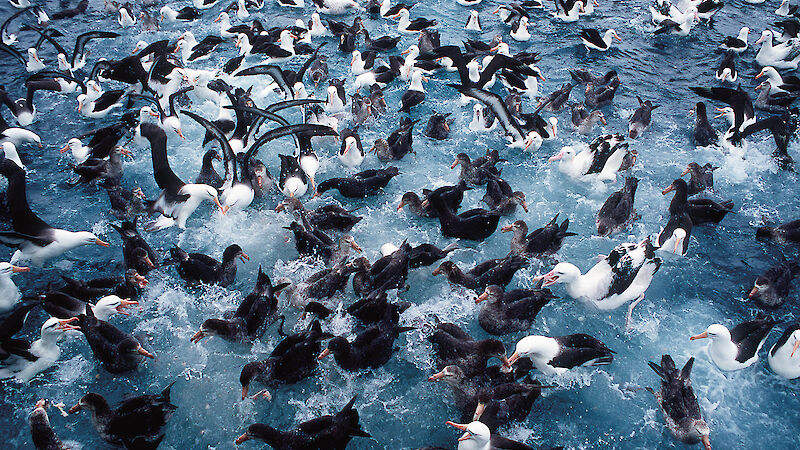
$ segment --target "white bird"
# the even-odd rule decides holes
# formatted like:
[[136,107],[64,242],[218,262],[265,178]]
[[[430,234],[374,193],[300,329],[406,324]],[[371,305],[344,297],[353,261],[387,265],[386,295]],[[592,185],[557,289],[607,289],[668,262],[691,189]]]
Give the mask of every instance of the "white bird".
[[737,37],[733,37],[729,36],[725,37],[725,38],[720,46],[721,49],[725,50],[729,50],[733,51],[738,54],[742,53],[747,50],[748,46],[748,37],[750,29],[747,27],[742,27]]
[[621,42],[621,40],[614,29],[609,29],[601,36],[598,30],[591,28],[587,29],[583,29],[580,34],[581,40],[587,50],[594,49],[600,51],[606,51],[610,49],[612,41],[615,38]]
[[329,86],[327,89],[327,99],[325,105],[325,111],[328,113],[334,113],[339,112],[344,110],[344,104],[342,100],[339,96],[337,88],[334,86]]
[[223,11],[219,15],[214,21],[215,23],[219,23],[220,33],[220,37],[225,38],[235,38],[237,34],[228,31],[232,26],[230,22],[230,18],[228,12]]
[[515,22],[510,33],[511,37],[516,40],[524,42],[529,40],[531,36],[528,30],[528,18],[523,16],[518,20],[520,21]]
[[317,12],[332,15],[339,15],[346,14],[350,9],[363,10],[364,8],[357,2],[353,0],[313,0],[316,7]]
[[130,27],[136,24],[136,19],[134,14],[130,11],[129,11],[127,7],[123,6],[119,10],[118,22],[122,28]]
[[315,12],[316,13],[312,13],[311,20],[309,26],[309,30],[312,37],[319,37],[324,36],[330,34],[327,28],[322,24],[321,19],[319,14]]
[[796,323],[787,328],[779,339],[772,347],[768,353],[768,362],[772,371],[782,377],[789,379],[794,379],[800,377],[800,353],[796,353],[800,345],[800,324]]
[[580,268],[566,262],[557,264],[551,272],[535,278],[544,280],[543,286],[545,287],[558,283],[564,283],[568,296],[602,310],[613,310],[631,301],[626,318],[626,325],[629,321],[634,307],[642,301],[655,273],[659,270],[662,260],[655,256],[654,247],[648,238],[639,243],[623,243],[613,249],[585,274],[581,274]]
[[607,348],[603,342],[589,335],[583,334],[574,334],[570,335],[550,337],[537,335],[527,336],[518,341],[513,354],[507,360],[506,368],[510,368],[519,358],[529,358],[535,367],[545,375],[561,375],[576,367],[609,365],[613,360],[613,351]]
[[26,383],[38,374],[52,366],[58,359],[60,355],[60,349],[57,342],[67,331],[80,329],[78,327],[70,324],[74,319],[62,320],[50,317],[41,327],[41,337],[30,344],[29,353],[36,358],[31,360],[17,356],[9,357],[0,368],[0,379],[14,377],[20,382]]
[[236,13],[238,18],[243,20],[249,18],[250,14],[246,8],[245,0],[237,0],[237,11]]
[[469,129],[473,131],[480,132],[485,132],[493,130],[497,126],[497,122],[498,122],[496,118],[493,119],[491,124],[487,126],[486,124],[487,120],[486,119],[485,108],[481,103],[476,103],[473,107],[473,118],[469,125]]
[[471,31],[481,31],[481,25],[478,11],[474,10],[471,10],[467,21],[465,25],[465,29]]
[[622,166],[626,158],[631,152],[628,147],[628,143],[623,142],[624,137],[616,135],[604,135],[595,139],[589,146],[578,153],[573,146],[564,146],[559,153],[549,158],[549,162],[559,161],[559,171],[572,178],[580,179],[597,174],[596,178],[601,181],[616,180],[616,174]]
[[359,167],[365,158],[365,153],[359,138],[355,135],[351,133],[343,140],[340,151],[338,153],[338,157],[342,164],[347,167]]
[[27,49],[28,60],[27,58],[26,68],[27,72],[31,73],[40,71],[45,69],[45,65],[39,57],[36,49],[31,47]]
[[758,353],[771,330],[777,322],[770,317],[763,319],[757,319],[741,323],[729,331],[723,324],[712,324],[703,333],[691,336],[690,340],[702,339],[706,338],[710,339],[707,350],[712,362],[720,369],[724,371],[740,370],[750,366],[759,361]]
[[579,18],[580,13],[584,11],[584,3],[580,1],[576,1],[572,7],[569,11],[562,11],[559,9],[555,15],[556,18],[564,22],[570,23],[571,22],[576,22]]
[[790,41],[783,44],[773,45],[773,32],[770,30],[765,30],[755,44],[762,44],[756,55],[756,62],[763,67],[770,66],[779,69],[796,69],[800,60],[800,50],[797,43]]
[[9,0],[9,3],[14,7],[20,9],[26,8],[31,6],[33,4],[28,0]]
[[6,262],[0,262],[0,313],[4,313],[11,310],[21,297],[21,293],[20,291],[11,278],[16,273],[27,272],[31,269],[27,267],[16,266]]
[[790,15],[790,9],[789,0],[782,0],[782,1],[779,7],[775,12],[776,15],[780,16],[785,17]]
[[[755,78],[757,79],[763,76],[767,76],[767,81],[770,85],[770,92],[787,92],[800,90],[800,83],[796,77],[787,77],[787,79],[791,81],[791,83],[787,83],[775,68],[768,66],[763,68]],[[793,89],[787,89],[787,87],[791,87]]]

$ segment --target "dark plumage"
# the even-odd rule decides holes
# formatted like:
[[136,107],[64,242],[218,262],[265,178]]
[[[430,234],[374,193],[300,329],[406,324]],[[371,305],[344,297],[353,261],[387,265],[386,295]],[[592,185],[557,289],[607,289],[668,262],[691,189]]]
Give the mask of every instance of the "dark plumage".
[[385,169],[371,169],[360,172],[348,178],[330,178],[320,183],[317,187],[317,196],[331,189],[337,189],[342,196],[350,198],[362,198],[379,193],[388,184],[391,179],[399,174],[399,169],[396,167],[389,167]]
[[718,142],[718,136],[716,130],[710,125],[707,115],[705,102],[698,102],[695,107],[691,110],[695,115],[695,123],[693,133],[693,137],[696,145],[701,146],[708,146]]
[[144,349],[134,337],[112,325],[95,317],[91,307],[87,305],[85,313],[77,317],[78,326],[89,344],[95,357],[107,371],[113,374],[128,372],[136,369],[141,361],[140,355],[155,359],[153,354]]
[[800,264],[786,261],[778,265],[771,267],[761,275],[757,277],[751,290],[747,297],[752,300],[759,306],[763,308],[775,308],[781,306],[786,300],[791,288],[792,282],[800,271]]
[[506,363],[506,349],[502,342],[496,339],[488,339],[477,341],[455,324],[443,322],[437,324],[434,333],[427,339],[433,343],[436,359],[436,366],[439,370],[450,365],[456,365],[460,367],[468,379],[484,373],[488,359],[497,358]]
[[103,396],[95,393],[89,393],[83,396],[78,403],[69,410],[70,414],[83,410],[89,410],[92,415],[92,422],[102,438],[110,443],[119,444],[124,440],[132,440],[142,437],[152,437],[159,434],[177,407],[170,402],[170,391],[173,384],[167,386],[160,395],[143,395],[130,398],[122,402],[116,409],[112,410]]
[[489,285],[481,295],[476,299],[476,304],[485,301],[478,316],[479,325],[487,332],[494,335],[503,335],[517,331],[525,331],[530,328],[537,314],[551,299],[556,298],[549,289],[542,289],[540,285],[534,289],[516,289],[505,292],[502,286],[494,285]]
[[631,176],[625,178],[625,183],[622,189],[612,194],[604,203],[598,213],[596,223],[599,236],[608,236],[621,230],[631,222],[636,219],[637,215],[634,209],[634,202],[636,189],[638,185],[638,179]]
[[320,353],[318,360],[332,353],[337,364],[345,370],[354,371],[363,369],[380,367],[387,363],[395,349],[394,342],[401,332],[412,328],[400,327],[394,321],[385,320],[358,333],[352,342],[341,336],[334,337],[328,344],[327,348]]
[[759,239],[764,239],[773,240],[779,242],[787,242],[800,243],[800,218],[780,225],[776,227],[768,226],[759,227],[756,233],[756,237]]
[[441,231],[444,236],[480,241],[484,240],[493,234],[496,229],[499,222],[500,214],[482,209],[478,208],[456,215],[447,203],[443,195],[433,193],[427,198],[440,221]]
[[713,190],[713,171],[719,168],[707,163],[703,166],[702,166],[695,162],[694,162],[688,164],[686,169],[682,172],[681,176],[685,176],[686,174],[690,174],[690,179],[688,186],[687,195],[691,196],[707,190]]
[[461,285],[474,290],[484,289],[490,285],[496,285],[505,286],[509,284],[518,270],[527,265],[526,259],[520,256],[515,255],[499,259],[493,259],[480,263],[465,273],[454,263],[450,261],[443,262],[438,268],[433,271],[434,276],[444,273],[450,283]]
[[268,444],[274,449],[280,450],[320,449],[325,448],[344,449],[353,437],[371,437],[370,434],[361,429],[358,412],[353,407],[356,398],[354,396],[347,405],[334,415],[322,416],[302,423],[290,431],[281,431],[264,424],[255,423],[249,426],[246,432],[237,438],[235,442],[237,445],[251,439],[258,439]]
[[224,250],[221,263],[208,255],[197,253],[187,253],[175,244],[170,250],[172,262],[177,263],[177,270],[180,277],[191,283],[199,282],[217,284],[224,287],[231,285],[235,281],[236,275],[236,258],[241,258],[242,262],[250,259],[236,243],[229,246]]
[[724,218],[726,214],[733,212],[734,204],[732,200],[728,200],[720,202],[705,198],[696,198],[687,200],[687,211],[691,219],[693,225],[710,224],[714,224],[718,223]]
[[576,233],[568,232],[569,219],[564,220],[560,225],[557,223],[558,213],[554,218],[544,226],[528,234],[528,229],[527,225],[524,221],[518,220],[511,224],[501,228],[503,232],[513,231],[513,236],[510,244],[511,248],[510,255],[514,255],[531,256],[539,258],[545,257],[555,253],[561,248],[564,238],[577,235]]

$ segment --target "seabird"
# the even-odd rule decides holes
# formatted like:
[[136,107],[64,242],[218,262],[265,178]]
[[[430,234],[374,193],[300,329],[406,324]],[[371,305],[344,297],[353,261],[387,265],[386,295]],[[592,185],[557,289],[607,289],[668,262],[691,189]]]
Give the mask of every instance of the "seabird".
[[780,322],[768,317],[742,322],[730,330],[722,324],[712,324],[702,333],[690,337],[690,340],[709,338],[710,342],[707,347],[707,351],[712,361],[720,370],[727,371],[741,370],[752,365],[758,361],[758,353],[772,328]]

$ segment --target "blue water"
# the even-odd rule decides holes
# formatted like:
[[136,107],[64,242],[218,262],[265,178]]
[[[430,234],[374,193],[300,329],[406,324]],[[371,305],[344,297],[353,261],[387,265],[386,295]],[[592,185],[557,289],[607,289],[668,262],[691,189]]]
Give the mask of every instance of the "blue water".
[[[562,297],[543,308],[530,332],[502,337],[510,350],[524,334],[558,335],[581,332],[595,335],[617,352],[613,364],[600,370],[586,369],[546,383],[559,385],[539,398],[527,421],[501,429],[502,434],[535,445],[562,445],[572,448],[662,448],[680,446],[670,437],[653,397],[641,388],[658,382],[646,363],[670,352],[679,364],[696,355],[693,381],[715,448],[797,448],[798,386],[769,373],[764,349],[761,361],[746,370],[723,374],[710,363],[702,341],[687,340],[714,322],[732,325],[755,316],[757,309],[744,299],[755,277],[780,259],[781,252],[795,258],[797,249],[756,242],[753,234],[763,215],[779,223],[796,218],[797,174],[779,170],[770,157],[774,145],[769,135],[751,137],[744,161],[714,148],[696,148],[689,142],[693,120],[687,113],[697,99],[686,87],[717,84],[712,75],[721,56],[712,52],[725,35],[735,35],[743,24],[751,27],[751,44],[775,17],[776,0],[753,6],[737,0],[727,3],[712,25],[697,25],[688,37],[652,37],[646,1],[602,1],[594,14],[569,25],[551,19],[552,3],[532,13],[530,42],[516,43],[491,12],[498,4],[486,0],[479,6],[484,32],[467,34],[463,29],[468,10],[451,0],[418,2],[411,15],[438,19],[443,44],[458,44],[466,37],[488,40],[500,32],[513,51],[541,51],[545,94],[569,80],[568,68],[617,69],[623,82],[613,106],[603,109],[609,123],[595,132],[625,132],[638,95],[659,104],[652,127],[631,145],[640,155],[631,173],[641,179],[635,206],[642,218],[628,230],[610,239],[593,236],[596,210],[621,183],[602,185],[572,181],[545,162],[564,145],[590,141],[562,126],[558,137],[533,154],[506,150],[499,134],[474,134],[467,129],[472,107],[460,107],[449,84],[455,74],[437,74],[427,86],[428,99],[410,114],[425,121],[433,111],[454,113],[452,138],[439,142],[423,137],[421,125],[414,131],[415,152],[398,163],[401,173],[380,196],[357,202],[329,194],[307,203],[310,208],[337,201],[365,216],[352,233],[373,261],[384,242],[433,243],[443,247],[452,241],[441,236],[437,223],[394,211],[405,191],[456,183],[458,174],[448,168],[456,153],[482,154],[487,147],[500,149],[506,159],[502,173],[515,189],[525,191],[531,210],[500,221],[523,219],[534,229],[559,212],[580,236],[568,239],[557,257],[587,270],[597,256],[618,244],[656,234],[666,221],[668,200],[659,193],[692,161],[722,166],[714,175],[718,196],[735,200],[737,213],[727,217],[719,227],[695,227],[687,257],[664,264],[633,316],[633,330],[625,332],[624,309],[598,313],[566,297],[562,287],[554,290]],[[399,339],[400,350],[384,368],[353,374],[339,369],[330,358],[322,363],[317,377],[273,391],[273,401],[239,401],[238,373],[245,363],[265,358],[280,339],[274,329],[250,347],[210,337],[196,346],[188,340],[203,320],[233,309],[252,287],[260,263],[273,278],[288,276],[299,282],[321,267],[298,257],[285,226],[291,218],[273,211],[280,198],[274,195],[256,201],[247,211],[222,217],[205,204],[190,218],[188,230],[173,229],[145,236],[163,254],[172,244],[218,257],[227,245],[237,242],[251,257],[229,289],[214,287],[186,288],[172,267],[154,271],[137,313],[111,321],[145,341],[157,356],[134,373],[115,377],[100,369],[80,335],[61,340],[62,360],[28,384],[0,383],[0,441],[5,449],[31,447],[27,418],[37,398],[72,404],[88,391],[101,393],[113,403],[131,394],[154,393],[176,379],[172,400],[179,408],[167,426],[163,448],[234,448],[233,440],[252,422],[261,422],[286,429],[303,420],[338,410],[353,394],[370,439],[354,439],[351,448],[405,448],[433,445],[455,448],[458,433],[443,422],[459,418],[447,386],[427,383],[433,364],[423,321],[432,314],[462,326],[477,338],[488,337],[478,325],[474,293],[449,285],[426,268],[412,271],[403,299],[415,303],[402,317],[402,323],[421,327]],[[45,148],[24,147],[20,151],[29,171],[28,197],[33,208],[48,224],[71,229],[89,229],[113,243],[112,248],[78,248],[44,268],[14,278],[26,294],[38,293],[64,273],[80,279],[122,272],[122,255],[105,192],[94,187],[66,188],[69,158],[56,152],[68,139],[114,120],[88,120],[77,114],[74,96],[43,93],[35,99],[40,119],[30,127],[44,138]],[[99,57],[125,57],[138,40],[175,39],[187,28],[199,39],[219,29],[211,22],[222,8],[218,4],[195,23],[164,24],[159,32],[142,33],[130,28],[119,39],[91,44],[90,66]],[[182,129],[188,140],[169,139],[170,163],[179,177],[192,181],[200,169],[202,129],[186,118]],[[85,413],[64,418],[51,408],[50,419],[59,437],[74,448],[104,447]],[[507,254],[509,235],[498,232],[481,244],[465,243],[450,257],[464,267]],[[102,12],[102,2],[91,0],[88,14],[54,24],[70,38],[89,29],[117,30],[115,17]],[[131,147],[136,157],[125,163],[124,186],[139,186],[151,197],[159,192],[153,180],[149,148]],[[361,129],[365,147],[396,128],[397,104],[407,84],[397,81],[385,90],[391,112]],[[587,54],[576,34],[585,27],[615,28],[623,41],[607,54]],[[263,10],[250,12],[267,25],[291,26],[301,10],[284,9],[269,1]],[[318,180],[350,173],[335,159],[336,144],[318,145],[321,164]],[[5,57],[1,69],[4,84],[19,98],[25,70]],[[751,48],[737,62],[743,88],[751,89],[757,72]],[[332,42],[326,47],[332,76],[346,76],[350,55],[339,54]],[[286,152],[287,139],[264,147],[259,154],[274,174],[278,172],[277,152]],[[372,36],[396,34],[395,22],[371,18],[364,21]],[[530,286],[533,275],[550,269],[536,261],[517,275],[511,286]],[[236,53],[228,43],[211,59],[190,67],[217,67]],[[326,326],[336,334],[351,334],[353,320],[338,315]],[[796,293],[775,315],[790,322],[797,315]],[[467,192],[464,208],[478,207],[483,189]],[[191,108],[212,119],[217,111],[213,105],[196,102]],[[34,339],[44,315],[32,319],[24,330]],[[268,77],[248,77],[240,86],[265,85]],[[56,58],[47,45],[42,57],[50,67]],[[416,42],[416,35],[405,35],[398,51]],[[362,168],[384,166],[370,156]],[[288,323],[294,324],[298,312],[287,308]],[[568,110],[557,115],[561,124],[569,123]],[[768,349],[780,334],[774,330],[764,348]],[[341,298],[347,304],[355,297],[349,289]],[[3,18],[13,11],[9,5],[1,5]],[[276,98],[255,99],[263,107]],[[728,125],[717,119],[713,122],[720,131]],[[301,11],[309,19],[312,5]],[[351,13],[336,20],[353,21]],[[796,158],[796,142],[788,150]],[[576,88],[572,100],[583,98]],[[58,9],[54,1],[43,6]]]

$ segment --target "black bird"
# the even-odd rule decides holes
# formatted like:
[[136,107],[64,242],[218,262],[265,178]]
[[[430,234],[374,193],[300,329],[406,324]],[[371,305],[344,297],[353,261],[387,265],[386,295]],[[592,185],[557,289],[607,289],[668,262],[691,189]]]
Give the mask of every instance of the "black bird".
[[450,261],[446,261],[440,264],[438,268],[433,271],[434,276],[444,273],[450,283],[461,285],[474,290],[484,289],[490,285],[495,285],[506,286],[511,282],[515,273],[520,269],[527,265],[527,260],[520,256],[515,255],[499,259],[493,259],[480,263],[465,273],[454,263]]
[[83,410],[89,410],[92,415],[92,422],[101,437],[109,443],[120,444],[124,440],[133,440],[143,437],[152,437],[159,434],[177,408],[170,400],[170,391],[174,382],[164,389],[160,395],[147,394],[130,398],[122,402],[116,409],[112,410],[103,396],[95,393],[89,393],[83,396],[77,404],[69,409],[70,414]]
[[363,430],[360,425],[358,412],[353,407],[356,398],[354,396],[343,409],[334,415],[328,415],[316,418],[302,423],[290,431],[281,431],[264,424],[255,423],[249,426],[246,432],[237,438],[235,442],[238,445],[250,439],[259,439],[277,450],[314,449],[330,448],[339,449],[344,449],[353,437],[371,437],[371,435]]
[[448,119],[449,113],[444,114],[434,113],[429,119],[424,134],[432,139],[443,140],[448,138],[450,130],[450,125],[453,121]]
[[467,154],[462,152],[456,155],[455,159],[451,166],[451,170],[460,165],[460,170],[459,179],[473,185],[480,185],[485,184],[489,179],[493,179],[501,175],[495,167],[496,162],[492,163],[487,162],[482,164],[472,162],[470,158]]
[[273,286],[269,276],[263,272],[260,266],[256,282],[252,292],[245,297],[233,314],[227,313],[225,318],[219,319],[208,319],[204,321],[197,332],[192,336],[191,341],[196,343],[207,336],[218,336],[231,341],[239,341],[257,338],[264,334],[266,327],[278,320],[278,300],[276,296],[281,290],[288,286],[288,282]]
[[[204,154],[202,162],[201,170],[195,181],[196,184],[205,184],[213,187],[218,190],[222,187],[224,181],[214,168],[213,163],[214,160],[221,161],[222,159],[217,150],[211,149]],[[210,140],[214,138],[209,138]]]
[[131,221],[123,221],[121,225],[110,224],[120,235],[123,241],[123,254],[125,265],[127,269],[135,269],[140,275],[146,275],[151,270],[157,267],[160,262],[159,255],[154,251],[137,230],[136,217]]
[[706,106],[704,102],[698,102],[691,111],[695,114],[695,123],[693,133],[694,142],[698,146],[709,146],[718,142],[718,136],[716,131],[709,122],[707,115]]
[[440,369],[450,365],[456,365],[460,367],[468,379],[485,373],[487,361],[492,358],[498,358],[505,364],[507,360],[505,347],[502,342],[496,339],[488,339],[477,341],[455,324],[443,322],[437,324],[434,333],[427,339],[433,343],[436,359],[436,367]]
[[693,357],[688,360],[681,371],[678,371],[672,358],[668,355],[662,355],[661,365],[652,362],[647,363],[661,379],[661,391],[656,391],[651,388],[647,388],[655,397],[664,414],[666,423],[673,437],[687,444],[696,444],[702,442],[706,450],[711,450],[709,438],[710,430],[707,424],[703,419],[697,399],[692,387],[690,376],[694,361]]
[[766,239],[781,242],[787,242],[800,243],[800,218],[780,225],[776,227],[768,226],[762,226],[757,229],[756,236],[759,239]]
[[560,225],[557,223],[558,213],[554,218],[544,226],[528,234],[528,228],[526,222],[522,220],[518,220],[509,225],[504,226],[501,230],[504,232],[513,231],[513,236],[510,244],[511,248],[510,255],[514,255],[531,256],[539,258],[546,257],[555,253],[561,248],[563,241],[566,237],[578,235],[576,233],[568,232],[569,219],[565,219]]
[[132,336],[109,323],[98,319],[94,316],[91,306],[87,304],[85,314],[79,315],[76,319],[81,332],[85,335],[95,357],[107,371],[113,374],[128,372],[136,369],[140,362],[140,355],[154,360],[155,356],[143,348],[141,344]]
[[323,230],[335,230],[344,232],[348,232],[358,223],[363,219],[353,214],[354,210],[347,210],[335,204],[324,205],[313,210],[306,210],[299,199],[295,197],[287,198],[276,207],[276,212],[287,211],[295,214],[298,219],[303,219],[315,229]]
[[358,333],[352,343],[340,335],[330,340],[327,347],[319,354],[318,359],[322,359],[332,353],[339,366],[348,371],[353,371],[370,368],[378,368],[387,363],[395,349],[394,342],[401,332],[407,331],[414,328],[400,326],[392,320],[384,320]]
[[[317,355],[321,352],[321,341],[333,337],[328,333],[322,332],[319,322],[315,320],[311,325],[309,330],[287,336],[275,347],[267,359],[246,364],[242,369],[239,380],[242,386],[242,401],[247,397],[252,381],[256,381],[261,384],[270,387],[274,387],[280,384],[293,384],[313,375],[318,365]],[[271,398],[270,392],[265,389],[252,396],[256,398],[261,397]]]
[[232,244],[224,250],[221,262],[209,256],[199,253],[187,253],[175,244],[170,250],[172,262],[176,263],[179,276],[189,282],[197,282],[218,284],[224,287],[231,285],[236,279],[236,258],[241,258],[242,262],[249,260],[249,256],[236,244]]
[[47,408],[50,404],[45,400],[40,398],[37,402],[34,409],[29,418],[29,423],[33,444],[36,450],[59,450],[65,447],[52,428],[47,412]]
[[361,253],[361,249],[351,235],[344,235],[339,238],[337,242],[320,230],[314,228],[307,223],[300,223],[294,220],[289,227],[283,227],[292,231],[295,238],[295,245],[298,252],[301,255],[320,256],[327,264],[332,264],[339,261],[341,257],[346,256],[350,248],[351,248]]
[[696,198],[687,200],[687,211],[691,219],[693,225],[712,224],[718,223],[724,218],[726,214],[733,212],[734,204],[732,200],[727,200],[719,202],[705,198]]
[[396,167],[390,167],[383,169],[371,169],[360,172],[348,178],[330,178],[320,183],[317,187],[317,196],[331,189],[337,189],[342,196],[349,198],[364,198],[368,196],[377,194],[388,184],[391,179],[399,174],[399,169]]
[[604,203],[598,213],[596,223],[599,236],[608,236],[621,230],[637,218],[637,214],[634,209],[634,204],[635,194],[639,180],[633,176],[625,177],[625,183],[622,189],[613,193]]
[[713,190],[713,171],[719,168],[707,163],[703,166],[700,166],[696,161],[688,164],[686,169],[681,173],[681,177],[690,174],[690,180],[688,184],[688,188],[687,195],[691,196],[707,190]]
[[441,231],[444,236],[480,241],[484,240],[493,234],[497,228],[501,215],[495,212],[488,211],[484,209],[476,208],[457,215],[451,209],[441,194],[431,194],[428,199],[433,210],[435,210],[440,222]]
[[780,264],[772,267],[757,277],[751,290],[747,297],[752,300],[759,306],[763,308],[775,308],[781,306],[786,300],[791,288],[792,282],[800,271],[800,264],[785,261]]
[[482,307],[478,317],[479,324],[487,332],[494,335],[503,335],[517,331],[526,331],[530,328],[537,314],[551,299],[556,298],[549,289],[542,289],[540,285],[533,289],[517,289],[505,291],[503,287],[496,285],[489,285],[475,301],[477,303],[487,301]]
[[494,212],[504,215],[510,215],[514,213],[518,205],[522,207],[525,212],[528,212],[525,194],[520,191],[513,191],[510,185],[504,180],[500,178],[495,178],[487,180],[486,187],[486,193],[482,199],[490,208]]

